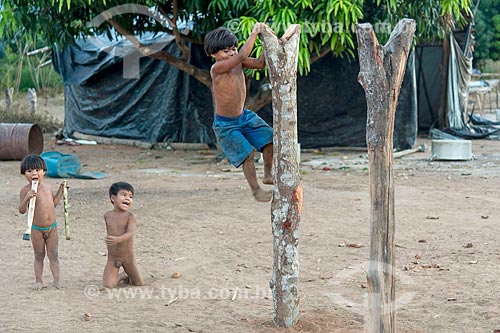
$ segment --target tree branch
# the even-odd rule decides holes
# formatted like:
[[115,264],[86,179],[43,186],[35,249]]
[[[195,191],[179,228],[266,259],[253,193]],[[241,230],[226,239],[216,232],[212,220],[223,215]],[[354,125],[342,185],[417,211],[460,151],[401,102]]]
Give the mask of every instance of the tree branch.
[[166,19],[172,27],[172,34],[174,35],[176,43],[183,55],[183,59],[189,59],[190,55],[190,51],[188,47],[186,46],[182,37],[181,36],[177,27],[178,15],[178,5],[177,0],[173,0],[173,17],[171,20],[168,16],[168,15],[160,5],[159,9],[161,13]]
[[245,108],[249,109],[255,112],[256,112],[271,102],[272,98],[272,96],[271,89],[259,89],[257,93],[255,95],[251,96],[247,95],[247,98],[245,102]]
[[208,70],[203,70],[191,64],[184,59],[176,57],[169,53],[165,51],[157,51],[157,52],[150,54],[149,57],[156,59],[165,61],[174,67],[192,76],[210,89],[212,85],[212,81]]
[[331,50],[330,46],[326,46],[328,47],[321,48],[319,53],[315,53],[311,56],[310,61],[311,64],[317,61],[331,52]]
[[106,17],[107,22],[111,25],[121,34],[134,45],[139,52],[144,55],[156,59],[162,60],[167,62],[174,67],[189,74],[206,86],[211,89],[211,78],[209,73],[207,70],[203,70],[187,62],[187,58],[179,58],[163,50],[153,50],[139,42],[139,41],[134,35],[130,33],[111,17]]

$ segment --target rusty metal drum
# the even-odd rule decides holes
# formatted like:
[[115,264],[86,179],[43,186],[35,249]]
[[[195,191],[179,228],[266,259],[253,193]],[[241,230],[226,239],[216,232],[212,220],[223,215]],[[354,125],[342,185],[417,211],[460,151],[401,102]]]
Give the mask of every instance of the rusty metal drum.
[[41,128],[38,125],[29,123],[0,123],[0,160],[22,160],[27,154],[41,154],[43,151],[43,136]]

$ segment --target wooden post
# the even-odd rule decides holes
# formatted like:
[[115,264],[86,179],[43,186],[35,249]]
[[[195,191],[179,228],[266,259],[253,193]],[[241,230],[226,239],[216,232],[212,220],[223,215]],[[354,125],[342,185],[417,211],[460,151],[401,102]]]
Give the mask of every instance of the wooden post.
[[403,19],[397,24],[385,46],[380,46],[371,25],[367,23],[356,25],[360,70],[358,80],[364,89],[367,103],[367,120],[366,139],[368,148],[371,204],[371,212],[370,221],[371,227],[370,258],[367,276],[368,292],[368,316],[367,325],[369,333],[395,333],[395,288],[394,233],[395,227],[394,202],[393,155],[393,135],[395,114],[400,90],[415,28],[415,21],[410,19]]
[[271,206],[273,241],[274,265],[272,277],[270,284],[273,296],[275,325],[281,327],[291,327],[297,322],[299,313],[299,299],[298,284],[299,280],[298,229],[302,206],[302,187],[300,179],[298,158],[296,82],[298,55],[298,49],[300,37],[300,25],[291,25],[279,41],[272,31],[268,28],[261,32],[261,36],[272,89],[273,121],[274,136],[273,140],[274,152],[274,194]]
[[28,88],[28,110],[30,114],[35,114],[37,109],[37,96],[36,89],[34,88]]
[[14,88],[10,87],[6,87],[5,89],[4,87],[5,100],[5,104],[6,108],[9,108],[12,103],[12,95],[13,97]]

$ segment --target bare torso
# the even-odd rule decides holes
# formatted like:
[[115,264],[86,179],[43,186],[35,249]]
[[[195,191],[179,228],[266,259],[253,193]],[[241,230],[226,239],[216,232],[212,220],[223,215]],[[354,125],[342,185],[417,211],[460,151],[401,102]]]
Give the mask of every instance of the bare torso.
[[[33,225],[40,227],[48,227],[54,223],[56,214],[55,211],[53,194],[49,186],[43,183],[39,183],[37,190],[37,194],[36,198],[34,215],[33,220]],[[26,193],[31,190],[31,183],[22,188],[20,196],[22,197],[26,196]]]
[[212,79],[213,91],[215,102],[215,112],[219,115],[229,117],[236,117],[242,114],[243,109],[246,97],[246,90],[245,77],[240,64],[229,71],[224,73],[216,74],[212,73]]
[[[127,232],[127,230],[129,219],[132,213],[128,212],[120,212],[110,211],[105,214],[105,219],[107,231],[107,236],[120,236]],[[119,261],[122,263],[125,263],[134,260],[133,245],[133,236],[131,238],[125,241],[112,245],[108,245],[108,260]]]

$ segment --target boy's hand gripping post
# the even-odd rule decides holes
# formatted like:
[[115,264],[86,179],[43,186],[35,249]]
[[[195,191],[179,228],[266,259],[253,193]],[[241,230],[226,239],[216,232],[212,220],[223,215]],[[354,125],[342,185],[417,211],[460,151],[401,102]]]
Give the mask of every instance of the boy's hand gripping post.
[[[29,205],[27,220],[27,228],[24,234],[23,235],[23,240],[30,240],[31,238],[31,230],[34,216],[34,212],[36,200],[36,196],[32,196],[34,197],[30,198]],[[38,184],[38,180],[33,180],[32,183],[31,190],[36,192],[37,190]]]
[[63,183],[63,196],[64,216],[64,231],[66,240],[70,240],[69,219],[69,209],[68,194],[67,181],[66,179]]

